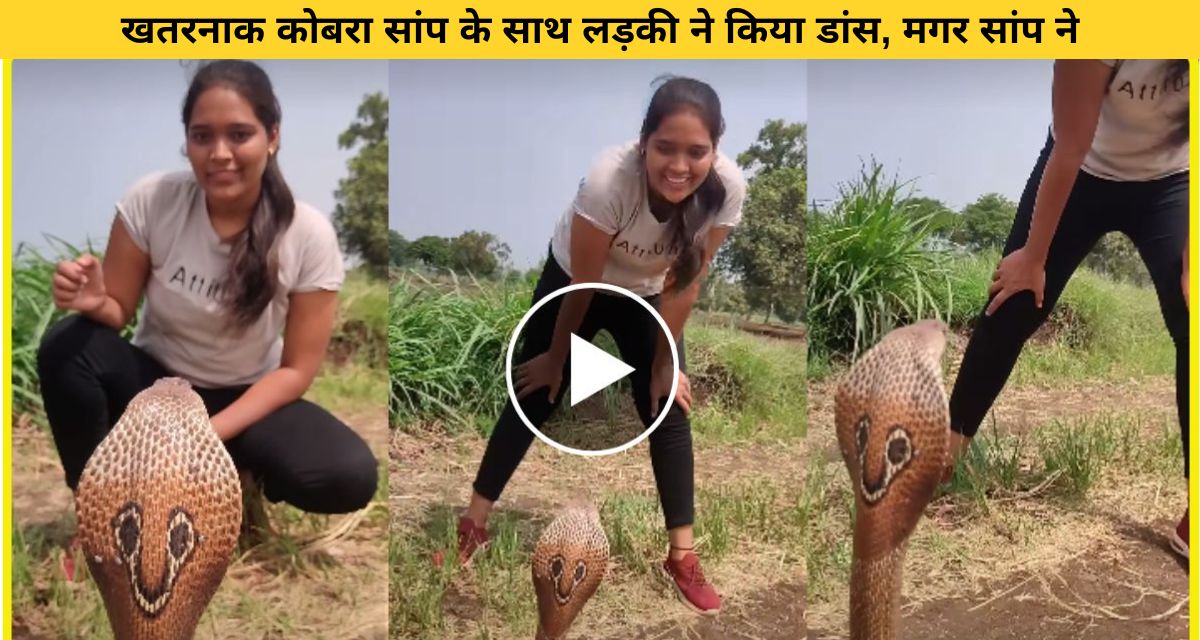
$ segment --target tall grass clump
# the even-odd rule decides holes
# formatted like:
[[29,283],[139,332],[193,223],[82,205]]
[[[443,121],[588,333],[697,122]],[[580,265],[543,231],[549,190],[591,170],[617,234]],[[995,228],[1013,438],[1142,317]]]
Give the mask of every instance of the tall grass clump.
[[926,317],[944,317],[952,304],[952,284],[947,264],[941,253],[932,248],[931,216],[920,216],[902,203],[908,195],[902,183],[884,176],[882,166],[875,162],[863,167],[858,178],[840,187],[840,197],[828,212],[814,211],[809,227],[809,258],[808,315],[810,326],[810,349],[819,354],[843,354],[854,358],[893,328]]
[[[17,246],[12,259],[12,290],[9,297],[12,311],[11,343],[12,347],[11,362],[13,401],[13,415],[27,414],[40,423],[44,416],[37,378],[37,352],[45,332],[67,313],[55,307],[52,295],[52,279],[58,261],[75,258],[85,252],[98,255],[91,246],[81,248],[56,238],[46,237],[50,250],[47,254],[32,246],[23,243]],[[132,326],[126,329],[125,336],[132,335]]]
[[524,282],[484,286],[454,280],[448,284],[435,283],[411,274],[399,277],[392,286],[388,328],[391,424],[398,426],[416,422],[435,422],[452,432],[474,427],[482,434],[502,408],[507,397],[504,367],[505,355],[511,333],[529,306],[531,290]]

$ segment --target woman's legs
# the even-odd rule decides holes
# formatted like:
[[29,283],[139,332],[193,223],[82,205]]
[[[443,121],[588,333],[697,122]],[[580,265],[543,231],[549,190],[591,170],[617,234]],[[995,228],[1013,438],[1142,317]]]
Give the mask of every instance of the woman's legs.
[[[691,533],[694,516],[694,464],[690,420],[677,403],[671,403],[661,423],[649,437],[650,455],[667,529],[672,533],[672,546],[691,548]],[[631,384],[635,406],[643,425],[648,428],[656,418],[651,415],[650,375],[661,329],[655,320],[637,303],[626,298],[606,300],[614,309],[604,314],[604,327],[612,335],[623,360],[635,370],[631,375]],[[687,371],[683,336],[677,341],[680,369]],[[667,398],[653,399],[660,406]]]
[[[694,550],[693,524],[694,520],[694,461],[690,420],[678,404],[673,401],[669,407],[659,409],[666,414],[657,428],[649,435],[650,455],[669,539],[669,550],[662,569],[683,602],[692,609],[702,614],[714,614],[720,609],[721,600],[715,589],[705,578]],[[631,379],[634,402],[643,425],[649,427],[655,419],[651,414],[651,401],[661,408],[667,397],[651,398],[649,393],[651,372],[661,329],[657,322],[634,301],[622,298],[606,301],[616,309],[604,314],[605,327],[613,337],[624,361],[635,369]],[[685,346],[682,334],[677,343],[680,370],[686,372]]]
[[[534,438],[533,434],[523,423],[509,399],[495,425],[473,484],[473,494],[465,516],[478,528],[484,527],[488,514],[522,460]],[[514,365],[525,362],[549,349],[563,295],[550,301],[531,317],[523,330],[524,341],[517,357],[513,359]],[[540,427],[559,405],[568,386],[563,383],[556,398],[550,398],[547,389],[537,390],[522,400],[521,407],[527,418],[536,426]],[[555,291],[570,284],[570,278],[550,255],[535,290],[531,306]],[[595,297],[576,335],[591,341],[598,330],[595,309]],[[564,381],[569,377],[569,357],[563,368]]]
[[1188,477],[1189,447],[1188,427],[1189,359],[1188,307],[1182,289],[1183,250],[1187,245],[1189,197],[1188,172],[1151,182],[1130,185],[1131,193],[1122,216],[1120,230],[1129,237],[1137,249],[1153,281],[1166,326],[1175,346],[1176,401],[1183,448],[1184,476]]
[[[327,514],[349,513],[364,508],[374,496],[378,480],[378,462],[365,441],[349,427],[318,405],[305,400],[296,400],[281,407],[244,430],[225,444],[236,466],[250,473],[262,483],[264,497],[273,502],[283,501],[307,512]],[[223,389],[197,389],[210,415],[214,415],[234,402],[245,391],[246,387]]]
[[[974,436],[987,413],[1007,381],[1026,342],[1049,315],[1074,271],[1102,236],[1109,230],[1114,196],[1119,193],[1120,184],[1103,181],[1081,171],[1066,204],[1047,257],[1043,306],[1038,309],[1031,291],[1014,294],[991,317],[981,313],[968,343],[950,399],[952,450],[955,457],[961,454],[970,438]],[[1024,246],[1042,173],[1052,143],[1048,142],[1025,187],[1004,251],[1005,256]]]
[[[68,486],[75,489],[89,456],[117,422],[131,399],[159,378],[171,375],[168,370],[139,348],[129,343],[112,329],[78,315],[70,315],[51,328],[44,337],[38,355],[39,381],[48,419],[64,468]],[[377,468],[374,457],[360,438],[325,411],[307,401],[296,401],[278,410],[225,444],[236,465],[263,477],[267,498],[286,501],[310,512],[333,513],[356,510],[367,503],[375,491]],[[241,395],[244,389],[198,390],[211,416]]]
[[44,334],[38,353],[39,385],[47,417],[64,470],[68,487],[75,490],[87,461],[95,449],[117,422],[134,396],[151,385],[156,379],[169,375],[166,369],[141,349],[131,344],[116,331],[80,315],[73,314],[59,321]]

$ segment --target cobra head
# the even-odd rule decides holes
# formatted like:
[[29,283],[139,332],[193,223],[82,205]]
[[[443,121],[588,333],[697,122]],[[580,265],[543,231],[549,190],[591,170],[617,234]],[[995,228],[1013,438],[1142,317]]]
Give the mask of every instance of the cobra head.
[[182,379],[164,378],[134,397],[112,430],[97,447],[85,466],[75,498],[81,546],[101,594],[117,640],[191,639],[201,615],[222,581],[236,544],[241,518],[241,490],[233,462],[213,429],[201,398]]
[[857,494],[856,518],[865,520],[856,527],[855,547],[866,559],[879,550],[896,548],[913,532],[926,504],[931,500],[940,479],[948,447],[949,412],[941,374],[941,360],[946,344],[947,326],[938,320],[926,320],[891,331],[853,365],[838,387],[835,405],[835,420],[840,448]]
[[537,640],[561,640],[586,603],[597,590],[606,572],[609,556],[609,544],[595,507],[590,504],[579,504],[564,509],[545,529],[537,542],[532,559],[532,573],[539,614]]

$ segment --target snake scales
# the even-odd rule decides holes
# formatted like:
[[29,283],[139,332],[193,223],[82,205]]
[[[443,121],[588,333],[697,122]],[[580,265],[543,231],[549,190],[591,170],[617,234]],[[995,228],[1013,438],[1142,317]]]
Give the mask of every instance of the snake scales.
[[942,383],[940,362],[945,346],[945,327],[940,321],[928,320],[892,331],[853,365],[838,387],[835,402],[835,421],[838,441],[856,496],[850,595],[850,636],[852,640],[889,640],[895,638],[902,581],[902,568],[907,542],[938,485],[947,455],[949,432],[949,411]]
[[242,516],[241,489],[235,466],[213,429],[203,402],[185,381],[177,378],[162,378],[133,398],[111,432],[104,438],[86,464],[76,494],[80,544],[100,592],[115,636],[119,640],[172,640],[192,638],[201,615],[222,580],[236,545]]
[[590,505],[576,505],[567,508],[542,532],[532,555],[532,573],[538,608],[539,618],[536,640],[561,640],[590,597],[595,593],[606,573],[609,556],[609,544],[595,508]]

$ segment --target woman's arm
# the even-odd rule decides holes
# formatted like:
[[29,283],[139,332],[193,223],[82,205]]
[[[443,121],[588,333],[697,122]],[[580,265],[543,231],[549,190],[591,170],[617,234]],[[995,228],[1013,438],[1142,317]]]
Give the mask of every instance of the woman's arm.
[[[730,232],[730,226],[714,227],[709,231],[703,251],[701,267],[692,282],[684,290],[675,291],[671,286],[672,274],[668,274],[660,302],[660,313],[670,329],[673,337],[677,340],[681,334],[694,304],[698,298],[703,278],[707,275],[711,260]],[[660,347],[666,347],[665,342],[660,340]]]
[[324,358],[332,331],[337,304],[337,291],[320,291],[291,294],[284,334],[283,349],[280,366],[256,382],[237,400],[212,418],[213,426],[222,440],[228,440],[281,407],[302,397],[314,379]]
[[[673,274],[669,273],[660,302],[659,312],[671,332],[671,339],[678,341],[695,302],[698,298],[703,279],[707,274],[712,259],[729,234],[731,227],[720,226],[710,229],[703,251],[702,264],[694,280],[683,290],[673,291],[671,285]],[[669,393],[673,366],[666,334],[659,333],[651,374],[651,415],[657,417],[659,409],[657,401]],[[690,412],[691,399],[690,384],[686,375],[680,369],[677,376],[680,382],[676,399],[685,413]]]
[[989,316],[1010,297],[1020,291],[1033,290],[1037,307],[1042,305],[1044,286],[1044,266],[1057,226],[1084,159],[1092,144],[1103,100],[1113,71],[1110,67],[1096,60],[1060,60],[1055,63],[1052,96],[1054,143],[1046,163],[1036,197],[1026,244],[1002,260],[988,294],[994,295],[986,311]]
[[[548,387],[550,401],[556,398],[561,384],[561,372],[569,354],[570,335],[579,329],[594,293],[594,289],[582,289],[565,294],[557,316],[549,350],[518,366],[515,373],[514,384],[519,400],[541,387]],[[599,282],[602,276],[612,237],[581,216],[575,215],[572,220],[570,253],[571,257],[572,284]]]
[[150,269],[149,256],[134,243],[120,218],[115,216],[102,265],[93,255],[84,254],[73,260],[58,263],[52,285],[54,301],[58,308],[79,311],[82,315],[119,331],[126,326],[135,315]]
[[[607,259],[612,237],[581,216],[577,215],[572,219],[570,255],[572,275],[571,284],[595,283],[601,280]],[[560,362],[564,361],[569,350],[569,335],[578,329],[594,294],[594,289],[584,289],[566,294],[557,319],[550,351]]]

